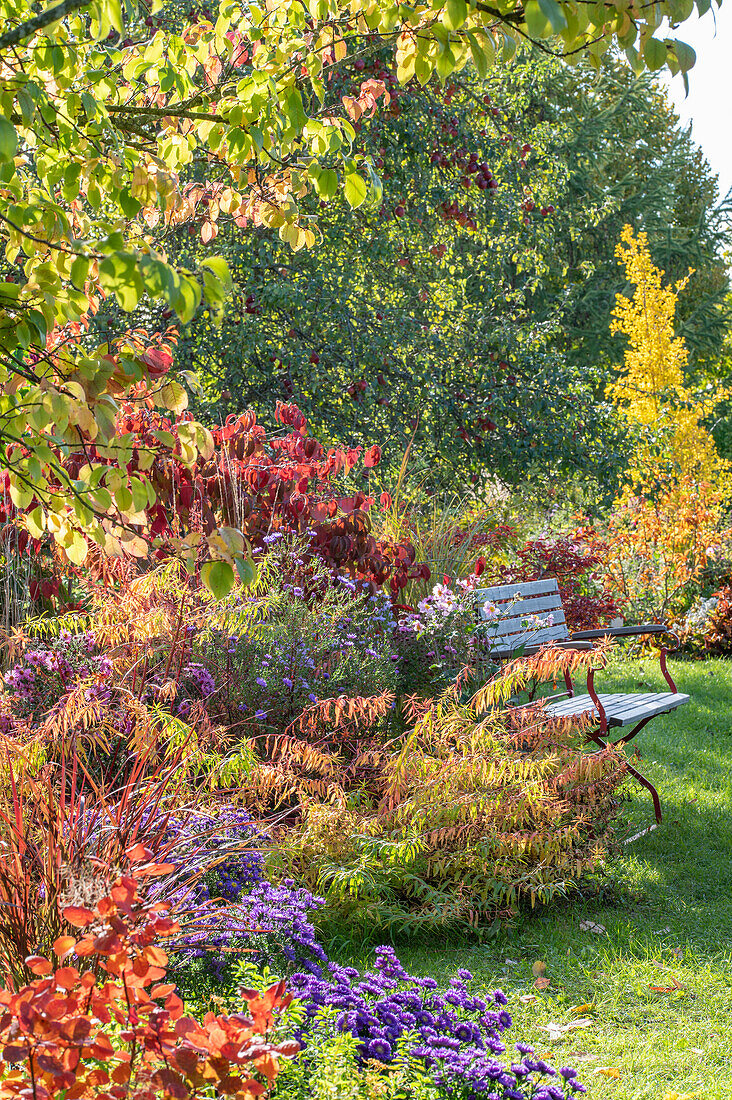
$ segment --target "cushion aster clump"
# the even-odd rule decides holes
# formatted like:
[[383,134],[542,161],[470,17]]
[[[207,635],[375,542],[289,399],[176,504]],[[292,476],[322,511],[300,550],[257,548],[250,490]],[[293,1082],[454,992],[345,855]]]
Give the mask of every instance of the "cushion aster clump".
[[292,980],[290,989],[304,1004],[305,1012],[298,1038],[306,1044],[315,1030],[329,1025],[341,1032],[349,1032],[360,1041],[358,1052],[361,1060],[390,1064],[402,1050],[425,1064],[436,1086],[449,1096],[469,1100],[565,1100],[587,1089],[576,1080],[577,1072],[568,1067],[557,1070],[535,1055],[533,1049],[525,1043],[516,1043],[517,1060],[499,1058],[507,1052],[502,1036],[513,1022],[506,1009],[507,999],[500,990],[479,996],[468,989],[473,976],[466,970],[460,970],[445,992],[438,991],[436,980],[408,975],[391,947],[377,947],[375,969],[362,975],[355,969],[330,963],[327,974],[299,973]]

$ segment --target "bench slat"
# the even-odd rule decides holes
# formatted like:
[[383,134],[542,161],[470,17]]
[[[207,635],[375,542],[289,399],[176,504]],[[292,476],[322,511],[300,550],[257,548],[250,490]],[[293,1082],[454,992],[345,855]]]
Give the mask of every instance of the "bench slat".
[[511,653],[524,646],[538,646],[551,641],[567,641],[569,636],[565,625],[560,625],[555,627],[524,631],[525,632],[509,635],[495,634],[491,633],[486,639],[489,655],[495,655],[499,653]]
[[480,613],[483,614],[483,604],[489,601],[495,605],[500,616],[504,613],[513,617],[521,614],[559,611],[563,611],[561,600],[558,593],[529,599],[519,599],[515,601],[497,601],[488,596],[484,598],[482,593],[477,590],[473,593],[476,597]]
[[[512,616],[511,618],[494,620],[490,631],[498,635],[522,634],[530,632],[538,628],[526,627],[526,620],[528,616]],[[552,627],[565,626],[566,630],[565,618],[563,612],[552,612],[553,618]],[[539,615],[538,619],[544,619],[549,616]],[[539,629],[551,629],[548,625],[542,627]]]
[[[644,718],[669,711],[689,701],[690,696],[682,693],[667,693],[602,694],[598,696],[606,713],[609,726],[619,726],[636,723]],[[597,714],[592,698],[588,695],[574,697],[546,707],[546,713],[556,717],[569,717],[592,711]]]
[[483,600],[490,599],[495,602],[499,602],[514,598],[519,592],[519,599],[559,592],[558,585],[556,578],[546,578],[538,581],[517,583],[474,590],[477,595],[483,595]]

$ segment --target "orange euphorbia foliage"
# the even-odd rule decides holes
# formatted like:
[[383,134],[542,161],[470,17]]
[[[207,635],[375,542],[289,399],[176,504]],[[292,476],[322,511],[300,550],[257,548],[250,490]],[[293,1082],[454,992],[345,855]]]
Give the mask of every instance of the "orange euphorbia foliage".
[[626,491],[616,504],[608,522],[609,533],[604,561],[605,583],[618,595],[628,621],[662,617],[682,611],[687,604],[691,589],[730,541],[732,534],[725,526],[720,495],[707,483],[697,483],[688,475],[659,487],[653,497]]
[[[297,1041],[278,1042],[271,1037],[279,1012],[291,1002],[282,981],[260,996],[254,990],[241,990],[247,1013],[228,1016],[207,1013],[201,1022],[184,1015],[183,1005],[172,984],[166,984],[167,955],[155,943],[180,929],[164,912],[165,905],[147,906],[139,896],[135,877],[121,877],[93,909],[68,906],[63,913],[68,924],[85,931],[78,940],[66,934],[55,941],[52,952],[63,964],[57,968],[43,955],[30,958],[27,965],[40,977],[19,989],[6,988],[0,992],[0,1100],[51,1100],[62,1095],[70,1100],[189,1100],[216,1094],[243,1100],[264,1097],[278,1073],[278,1058],[292,1056],[301,1048]],[[95,967],[82,973],[72,960],[96,961]],[[148,854],[143,850],[136,854],[144,861]]]

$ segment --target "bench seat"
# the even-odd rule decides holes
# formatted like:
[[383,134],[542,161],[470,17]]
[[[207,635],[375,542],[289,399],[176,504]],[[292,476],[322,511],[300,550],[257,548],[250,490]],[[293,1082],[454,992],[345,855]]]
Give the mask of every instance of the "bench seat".
[[[599,694],[598,697],[605,711],[608,726],[620,726],[634,724],[651,717],[674,709],[689,701],[689,694],[665,692],[663,693]],[[566,698],[547,706],[544,712],[554,717],[566,717],[580,715],[592,710],[599,720],[598,712],[589,694]]]

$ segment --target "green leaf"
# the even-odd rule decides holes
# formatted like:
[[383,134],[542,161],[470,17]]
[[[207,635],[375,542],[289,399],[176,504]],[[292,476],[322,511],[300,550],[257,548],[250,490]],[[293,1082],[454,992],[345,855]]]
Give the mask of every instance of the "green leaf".
[[201,267],[210,269],[216,277],[226,286],[231,286],[232,279],[228,264],[224,258],[220,256],[214,256],[208,258],[202,262]]
[[488,70],[488,59],[486,54],[478,42],[474,34],[468,33],[467,37],[470,45],[471,56],[477,72],[482,79],[486,77]]
[[28,531],[33,538],[40,539],[44,533],[45,527],[43,512],[40,506],[36,507],[26,515],[25,520]]
[[256,566],[252,559],[237,557],[235,561],[236,568],[240,581],[243,586],[248,587],[255,582],[258,576],[258,571]]
[[646,64],[651,71],[656,71],[660,69],[665,65],[667,57],[667,48],[664,43],[654,38],[650,38],[645,44],[642,52],[643,58]]
[[308,121],[308,117],[303,108],[302,97],[298,89],[292,89],[288,95],[285,104],[285,110],[288,118],[294,129],[299,133],[303,131]]
[[182,412],[187,408],[188,402],[188,398],[184,389],[179,383],[174,380],[170,380],[162,386],[157,396],[159,401],[166,409],[177,414]]
[[345,196],[349,204],[352,208],[356,208],[364,202],[368,191],[367,183],[362,176],[355,172],[351,172],[346,174],[344,181],[344,188]]
[[538,0],[528,0],[525,6],[525,20],[529,36],[533,39],[540,40],[548,37],[552,34],[552,29],[550,21],[543,9]]
[[83,291],[87,279],[89,268],[89,260],[82,257],[77,257],[72,264],[71,269],[70,276],[72,284],[78,290]]
[[466,0],[447,0],[445,11],[443,17],[443,22],[446,27],[451,30],[456,31],[465,23],[468,13],[468,8]]
[[327,169],[320,172],[314,179],[314,187],[319,197],[325,201],[332,199],[336,195],[338,188],[338,176],[335,170],[331,169]]
[[696,53],[692,47],[685,43],[680,41],[673,42],[673,50],[678,61],[680,70],[685,73],[692,69],[696,61]]
[[64,547],[65,554],[74,565],[81,565],[84,561],[88,552],[88,543],[82,534],[78,532],[74,532],[70,544]]
[[4,162],[11,161],[16,154],[17,148],[17,134],[15,128],[7,118],[0,116],[0,162]]
[[231,565],[223,561],[217,560],[205,562],[201,568],[201,579],[204,585],[216,600],[221,600],[232,590],[235,580],[234,570]]
[[567,28],[567,20],[557,0],[537,0],[542,11],[548,20],[554,33],[558,34]]

